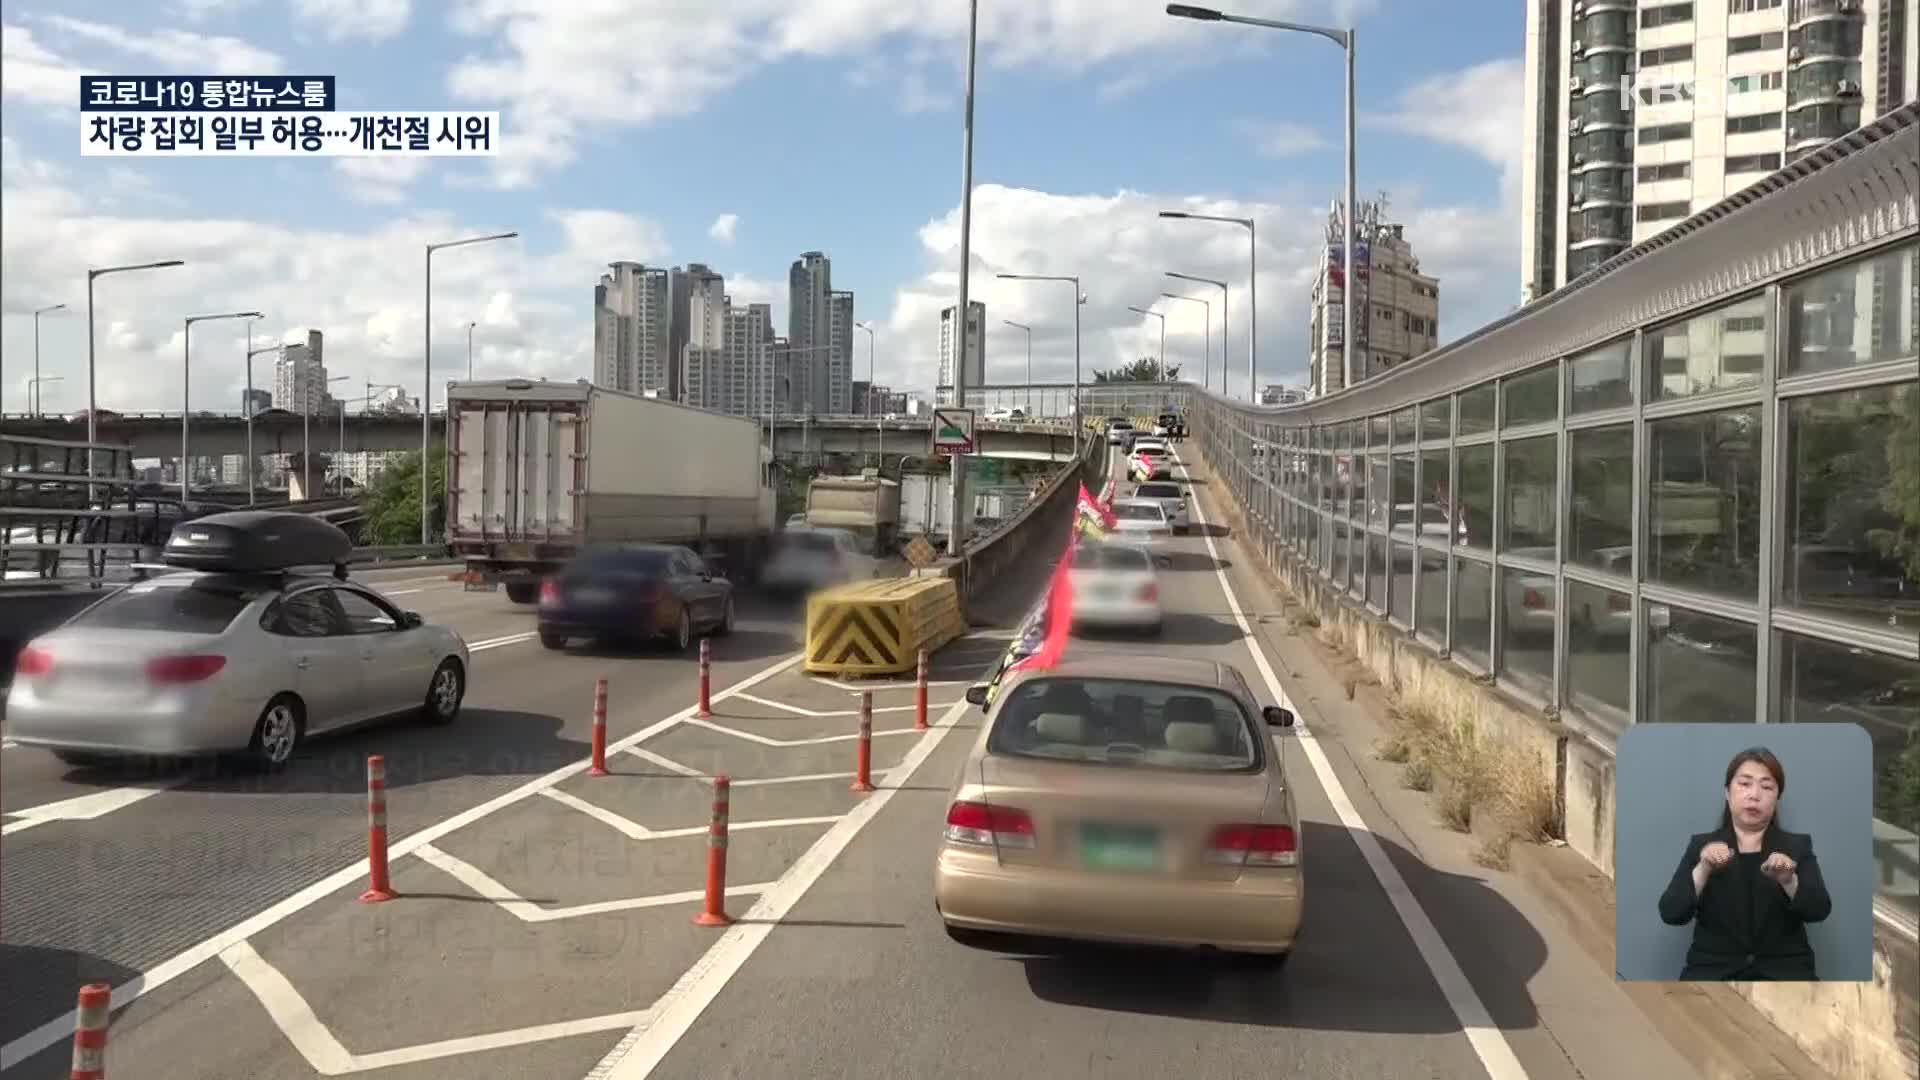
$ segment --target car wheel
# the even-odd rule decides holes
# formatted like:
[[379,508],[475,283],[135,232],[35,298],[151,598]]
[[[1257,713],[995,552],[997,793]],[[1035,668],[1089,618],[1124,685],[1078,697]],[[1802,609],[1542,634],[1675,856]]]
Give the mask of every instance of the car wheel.
[[1185,536],[1190,533],[1190,526],[1175,526],[1174,531],[1176,535]]
[[564,648],[567,642],[566,636],[556,631],[541,629],[539,633],[539,640],[544,647],[551,650],[559,650]]
[[988,931],[959,927],[949,924],[944,924],[946,933],[955,943],[972,948],[993,948],[999,941],[998,936]]
[[1147,637],[1157,638],[1162,635],[1164,626],[1162,621],[1156,621],[1146,627],[1144,632]]
[[424,705],[424,717],[429,723],[440,725],[451,723],[458,715],[464,696],[464,676],[459,660],[449,658],[442,661],[435,671],[428,688]]
[[508,583],[505,588],[509,601],[515,604],[531,604],[537,601],[540,587],[536,584],[521,583]]
[[678,615],[672,641],[674,648],[678,651],[684,652],[691,647],[693,636],[692,620],[688,608],[683,605]]
[[269,771],[282,769],[293,758],[304,738],[304,710],[298,699],[289,694],[282,694],[270,700],[257,721],[248,749],[252,764]]
[[1265,973],[1276,972],[1285,966],[1292,953],[1289,950],[1271,953],[1258,953],[1244,952],[1231,954],[1230,959],[1234,966],[1246,970]]
[[730,593],[723,599],[722,615],[716,629],[716,633],[723,636],[733,633],[735,622],[735,612],[734,599]]
[[76,768],[104,768],[114,763],[115,759],[112,755],[93,752],[57,749],[51,751],[54,757],[63,763]]

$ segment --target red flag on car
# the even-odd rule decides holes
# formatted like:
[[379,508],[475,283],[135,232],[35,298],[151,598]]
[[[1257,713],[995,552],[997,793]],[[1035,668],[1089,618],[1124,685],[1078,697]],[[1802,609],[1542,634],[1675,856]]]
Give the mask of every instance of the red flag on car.
[[1078,540],[1078,529],[1070,532],[1066,548],[1054,571],[1048,588],[1045,638],[1039,649],[1032,655],[1015,665],[1016,669],[1046,670],[1055,667],[1061,659],[1070,636],[1072,617],[1072,596],[1070,572]]

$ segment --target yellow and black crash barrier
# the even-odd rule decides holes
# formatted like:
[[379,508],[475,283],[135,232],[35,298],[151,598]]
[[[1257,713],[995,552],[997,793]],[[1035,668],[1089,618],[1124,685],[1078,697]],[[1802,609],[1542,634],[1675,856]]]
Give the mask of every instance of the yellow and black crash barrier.
[[922,649],[933,652],[966,632],[955,580],[943,577],[861,580],[814,594],[807,602],[806,669],[809,673],[846,676],[893,675],[914,672]]

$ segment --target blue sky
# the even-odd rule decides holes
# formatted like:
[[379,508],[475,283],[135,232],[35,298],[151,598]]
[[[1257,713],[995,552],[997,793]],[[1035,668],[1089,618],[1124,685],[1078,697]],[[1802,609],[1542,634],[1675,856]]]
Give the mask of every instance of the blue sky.
[[[879,321],[878,380],[904,387],[931,384],[939,308],[954,301],[965,5],[954,0],[571,0],[455,0],[163,0],[150,4],[22,1],[4,9],[4,385],[8,412],[24,404],[34,307],[84,300],[84,267],[125,259],[187,257],[189,269],[113,280],[97,300],[103,406],[178,408],[177,380],[150,377],[177,368],[182,314],[259,307],[262,337],[314,326],[328,333],[330,368],[379,381],[420,381],[420,244],[477,230],[520,229],[524,240],[435,261],[435,365],[464,364],[464,324],[479,321],[480,374],[585,375],[596,267],[615,259],[710,263],[727,275],[737,299],[772,300],[783,326],[785,269],[797,252],[820,248],[833,257],[835,286],[856,291],[857,317]],[[983,0],[975,135],[973,244],[977,270],[1081,274],[1089,296],[1083,349],[1091,369],[1157,350],[1159,329],[1125,310],[1157,301],[1166,268],[1232,280],[1235,389],[1244,387],[1245,237],[1233,230],[1155,220],[1154,210],[1188,201],[1260,220],[1260,381],[1300,381],[1313,242],[1341,180],[1342,54],[1324,39],[1168,19],[1159,3]],[[1429,271],[1442,276],[1442,333],[1451,338],[1507,310],[1517,290],[1515,193],[1523,11],[1495,0],[1266,0],[1233,10],[1358,29],[1361,196],[1385,189]],[[79,73],[335,74],[348,109],[498,109],[505,152],[490,160],[107,159],[78,156],[77,79]],[[989,303],[989,365],[1019,349],[999,319],[1033,322],[1040,377],[1071,376],[1071,306],[1044,288],[995,282],[976,272],[972,295]],[[84,322],[48,318],[41,340],[49,410],[84,406]],[[237,324],[196,328],[194,394],[235,402]],[[1169,360],[1197,362],[1203,330],[1198,305],[1178,305],[1169,324]]]

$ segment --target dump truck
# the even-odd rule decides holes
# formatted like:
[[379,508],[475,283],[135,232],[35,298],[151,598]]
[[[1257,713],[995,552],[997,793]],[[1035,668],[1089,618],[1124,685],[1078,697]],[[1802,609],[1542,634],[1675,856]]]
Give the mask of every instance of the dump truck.
[[891,555],[897,542],[901,511],[901,486],[870,471],[857,476],[819,476],[810,481],[807,499],[806,522],[809,526],[846,529],[858,537],[865,553],[881,557]]
[[507,379],[451,383],[449,391],[449,477],[447,527],[452,554],[465,562],[465,588],[470,591],[506,591],[513,603],[534,603],[542,581],[587,545],[618,542],[675,544],[693,548],[730,579],[749,580],[761,564],[776,519],[770,457],[755,421],[580,382]]

